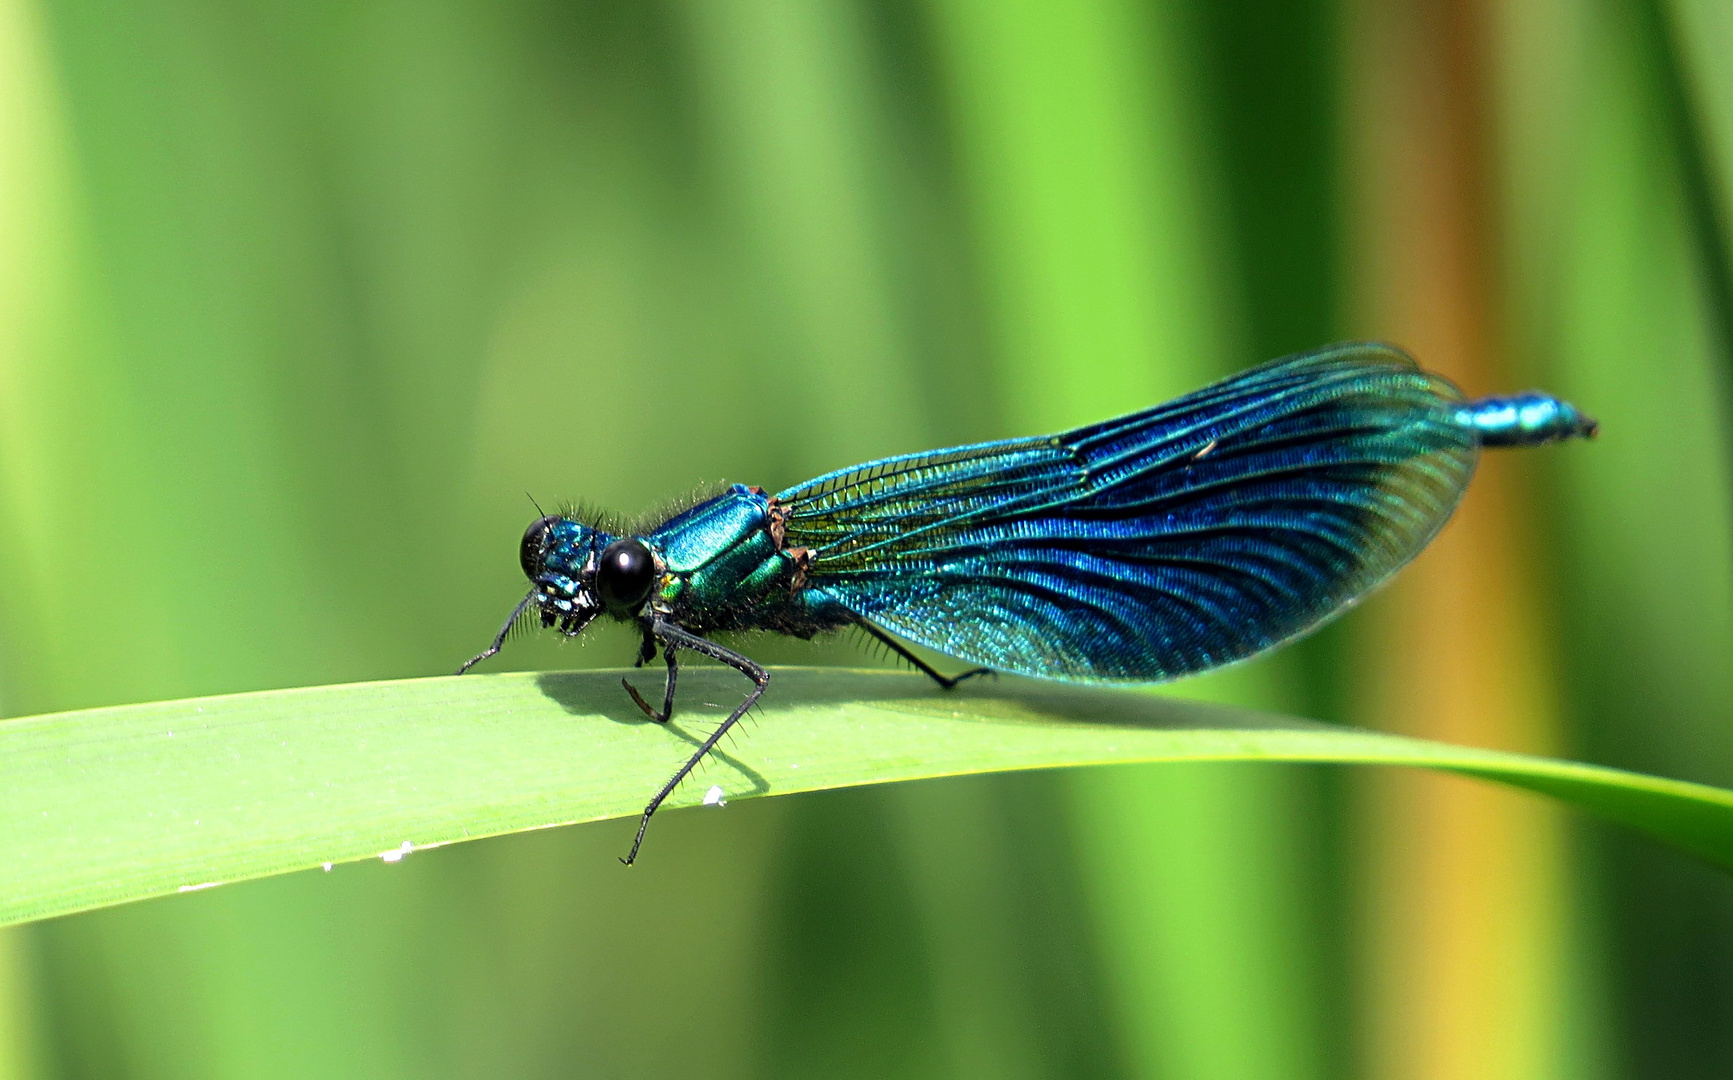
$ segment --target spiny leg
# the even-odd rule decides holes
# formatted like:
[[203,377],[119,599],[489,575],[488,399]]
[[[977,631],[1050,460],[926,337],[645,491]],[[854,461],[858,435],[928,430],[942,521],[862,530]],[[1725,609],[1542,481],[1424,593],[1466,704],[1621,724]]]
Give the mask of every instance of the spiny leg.
[[916,668],[931,678],[945,689],[949,690],[965,680],[978,676],[995,674],[991,668],[979,667],[964,672],[954,677],[947,677],[936,670],[896,640],[870,623],[861,620],[857,625],[888,647]]
[[[676,690],[678,667],[675,654],[676,646],[670,643],[665,646],[664,653],[667,667],[663,708],[660,713],[651,708],[639,692],[626,678],[622,677],[621,681],[624,688],[636,703],[652,721],[665,724],[671,719]],[[653,647],[650,651],[650,657],[654,655]],[[641,662],[649,657],[640,657]]]
[[[628,855],[621,860],[626,866],[633,863],[640,848],[651,817],[665,800],[763,694],[768,685],[769,673],[756,662],[717,643],[690,633],[673,623],[657,617],[652,624],[655,634],[663,641],[671,657],[674,647],[684,648],[727,664],[753,680],[755,685],[738,707],[717,728],[688,760],[651,799],[643,812],[638,830]],[[673,670],[670,659],[670,677]]]
[[536,594],[533,590],[525,598],[516,605],[502,627],[487,649],[473,657],[462,665],[455,674],[461,675],[480,662],[499,653],[513,626],[519,617],[535,598]]

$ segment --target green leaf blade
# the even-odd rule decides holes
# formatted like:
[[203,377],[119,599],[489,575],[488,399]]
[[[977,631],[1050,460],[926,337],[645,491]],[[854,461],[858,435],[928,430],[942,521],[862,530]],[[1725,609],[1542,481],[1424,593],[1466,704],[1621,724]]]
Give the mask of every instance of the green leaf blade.
[[[643,718],[619,687],[620,672],[509,674],[307,688],[91,710],[0,723],[0,881],[0,925],[312,867],[407,852],[495,834],[638,814],[649,796],[739,699],[746,684],[725,669],[690,669],[682,675],[680,709],[667,729]],[[713,784],[729,799],[990,771],[1157,761],[1291,761],[1413,766],[1455,772],[1524,787],[1649,833],[1723,866],[1733,866],[1733,791],[1604,768],[1435,743],[1132,692],[1005,680],[945,693],[918,675],[826,669],[778,669],[761,708],[720,755],[669,800],[668,808],[698,804]]]

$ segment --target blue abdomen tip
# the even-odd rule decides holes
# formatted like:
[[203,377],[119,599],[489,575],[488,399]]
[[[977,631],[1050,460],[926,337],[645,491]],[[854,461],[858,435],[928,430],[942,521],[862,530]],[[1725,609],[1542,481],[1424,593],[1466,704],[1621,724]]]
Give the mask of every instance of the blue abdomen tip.
[[1476,430],[1482,446],[1496,447],[1537,445],[1572,438],[1593,438],[1598,428],[1596,421],[1582,413],[1569,403],[1537,391],[1514,395],[1484,398],[1467,403],[1457,410],[1457,421]]

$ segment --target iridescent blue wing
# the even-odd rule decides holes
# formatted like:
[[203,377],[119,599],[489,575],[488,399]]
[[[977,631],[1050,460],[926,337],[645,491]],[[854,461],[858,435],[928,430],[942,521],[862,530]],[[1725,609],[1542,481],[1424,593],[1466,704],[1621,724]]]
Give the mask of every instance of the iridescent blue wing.
[[830,601],[907,639],[994,669],[1062,679],[1161,681],[1242,659],[1308,631],[1356,600],[1414,557],[1447,521],[1473,473],[1479,446],[1474,429],[1460,420],[1461,393],[1393,347],[1353,343],[1279,360],[1149,410],[1049,437],[1020,439],[893,458],[829,475],[776,496],[787,512],[785,543],[814,553],[806,577],[815,603]]

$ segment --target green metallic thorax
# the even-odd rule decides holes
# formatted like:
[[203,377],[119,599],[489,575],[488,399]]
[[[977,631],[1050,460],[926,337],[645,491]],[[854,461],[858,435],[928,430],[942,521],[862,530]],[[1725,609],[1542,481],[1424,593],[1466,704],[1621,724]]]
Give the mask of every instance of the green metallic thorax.
[[726,492],[681,513],[641,539],[659,559],[663,573],[650,601],[653,607],[695,633],[757,629],[770,630],[805,637],[853,620],[851,616],[804,589],[796,553],[784,549],[772,527],[770,500],[762,491],[735,484]]

